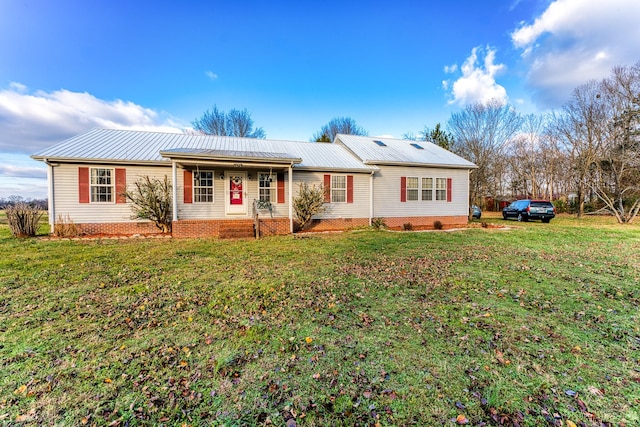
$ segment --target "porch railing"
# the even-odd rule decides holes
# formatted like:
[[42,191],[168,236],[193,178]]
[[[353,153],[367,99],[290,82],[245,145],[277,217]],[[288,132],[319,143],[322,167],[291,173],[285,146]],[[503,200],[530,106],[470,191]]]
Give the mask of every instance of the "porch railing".
[[263,210],[268,210],[273,219],[273,205],[270,203],[272,202],[255,199],[253,201],[253,212],[255,236],[256,240],[260,238],[260,224],[259,211]]

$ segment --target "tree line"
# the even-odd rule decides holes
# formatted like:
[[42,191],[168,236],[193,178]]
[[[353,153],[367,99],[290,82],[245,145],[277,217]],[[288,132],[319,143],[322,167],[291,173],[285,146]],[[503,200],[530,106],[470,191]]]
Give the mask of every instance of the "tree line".
[[[553,200],[561,210],[569,206],[580,216],[593,210],[611,213],[621,223],[632,222],[640,210],[640,62],[633,66],[615,66],[610,76],[600,81],[592,81],[575,88],[570,99],[559,110],[539,115],[522,115],[512,106],[496,100],[471,104],[452,114],[444,128],[439,122],[433,129],[426,127],[421,132],[404,134],[405,139],[429,141],[455,153],[476,164],[478,168],[470,174],[470,203],[486,208],[498,208],[499,203],[521,198],[537,198]],[[208,134],[267,138],[264,129],[255,126],[247,110],[232,110],[226,113],[214,107],[192,122],[195,131]],[[369,135],[366,130],[349,117],[336,117],[320,128],[309,140],[319,142],[332,142],[337,134]]]

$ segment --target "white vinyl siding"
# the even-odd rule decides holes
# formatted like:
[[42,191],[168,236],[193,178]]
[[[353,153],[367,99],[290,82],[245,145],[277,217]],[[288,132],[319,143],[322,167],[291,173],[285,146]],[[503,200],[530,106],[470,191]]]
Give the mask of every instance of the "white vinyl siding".
[[[137,221],[131,219],[132,212],[130,203],[115,203],[115,166],[103,165],[98,166],[86,164],[61,164],[53,168],[54,180],[54,209],[56,218],[67,218],[76,223],[103,223],[128,222]],[[108,169],[114,171],[111,175],[111,182],[113,186],[112,203],[101,202],[97,203],[79,203],[79,192],[78,171],[79,167],[86,167],[90,169]],[[118,165],[117,168],[126,168],[126,180],[127,188],[131,189],[135,181],[146,175],[152,178],[163,180],[165,175],[171,180],[171,167],[161,167]],[[90,172],[90,186],[92,172]]]
[[[468,216],[468,187],[469,177],[467,169],[455,169],[388,166],[380,166],[380,170],[374,174],[374,211],[373,216],[386,218],[399,217],[426,216]],[[402,176],[407,177],[415,176],[439,178],[447,179],[452,178],[452,202],[440,201],[434,201],[429,203],[401,202],[400,189]]]
[[[336,203],[324,204],[328,207],[323,213],[314,218],[326,219],[333,218],[369,218],[369,207],[370,173],[350,173],[347,175],[353,175],[353,203]],[[293,195],[294,199],[298,195],[300,183],[304,182],[311,186],[315,185],[317,187],[324,185],[324,176],[330,172],[316,172],[294,171],[293,190]]]

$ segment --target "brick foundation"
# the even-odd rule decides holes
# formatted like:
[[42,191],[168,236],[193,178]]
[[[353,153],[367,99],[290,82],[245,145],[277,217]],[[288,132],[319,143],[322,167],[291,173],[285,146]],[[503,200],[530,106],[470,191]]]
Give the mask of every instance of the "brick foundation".
[[138,234],[142,235],[161,234],[161,230],[156,227],[152,222],[125,222],[121,223],[79,223],[75,224],[78,230],[79,235],[134,235]]
[[330,219],[325,219],[319,220],[315,219],[310,221],[307,225],[304,231],[309,232],[339,231],[365,227],[369,226],[369,218],[332,218]]
[[[253,220],[249,219],[223,220],[178,220],[172,223],[172,236],[178,238],[219,237],[224,234],[224,230],[242,225],[253,227]],[[152,222],[125,222],[123,223],[84,223],[76,224],[80,235],[156,235],[162,233]],[[385,218],[385,223],[389,229],[402,230],[405,224],[411,223],[413,230],[434,229],[434,221],[440,221],[445,229],[460,227],[465,227],[468,222],[467,216],[434,216],[432,217],[413,217]],[[313,220],[304,231],[308,232],[338,231],[365,227],[369,225],[369,218],[332,218],[334,219]],[[288,218],[260,218],[260,236],[286,235],[290,233],[290,224]]]
[[466,227],[468,223],[468,216],[430,216],[428,217],[409,217],[385,218],[385,223],[388,228],[394,230],[402,230],[405,224],[411,224],[414,231],[415,230],[424,230],[435,229],[434,224],[435,221],[439,221],[442,223],[443,229],[448,229],[460,227]]

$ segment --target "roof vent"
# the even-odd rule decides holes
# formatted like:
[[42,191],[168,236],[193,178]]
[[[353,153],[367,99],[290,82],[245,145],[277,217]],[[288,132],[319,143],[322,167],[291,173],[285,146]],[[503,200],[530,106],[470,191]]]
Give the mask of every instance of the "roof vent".
[[379,140],[374,140],[373,142],[377,144],[378,146],[382,147],[386,147],[387,145],[383,142]]
[[416,143],[411,143],[410,145],[417,149],[423,150],[424,148],[420,145]]

